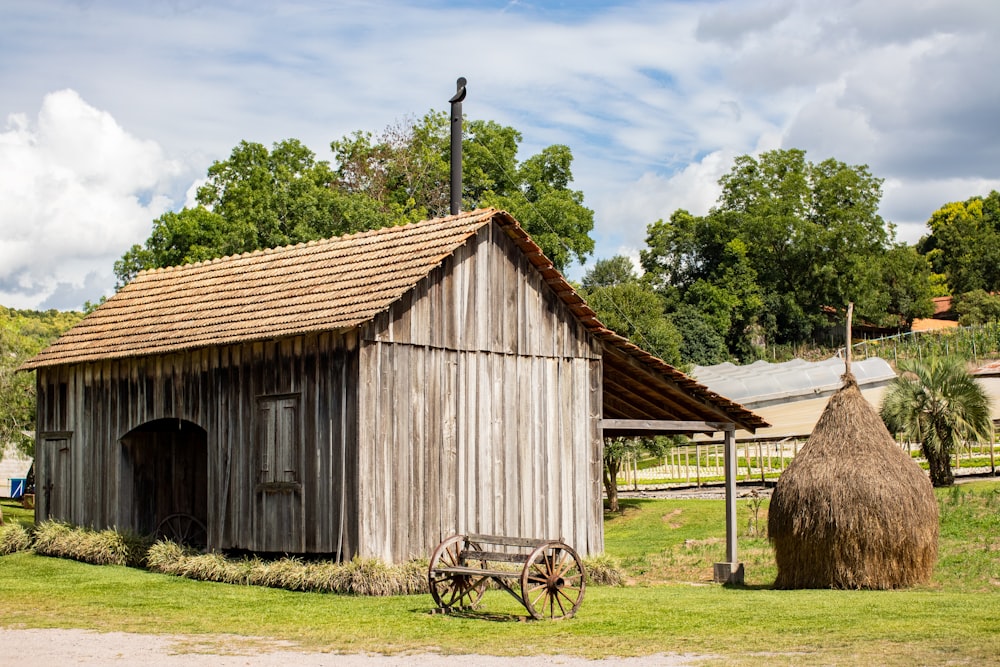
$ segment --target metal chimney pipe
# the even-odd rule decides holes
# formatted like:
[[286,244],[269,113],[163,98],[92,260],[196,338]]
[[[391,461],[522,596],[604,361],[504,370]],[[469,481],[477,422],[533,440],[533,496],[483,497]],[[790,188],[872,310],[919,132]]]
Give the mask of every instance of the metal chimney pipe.
[[451,130],[450,183],[450,214],[455,215],[460,213],[462,194],[462,110],[462,102],[465,98],[467,93],[466,86],[467,81],[463,76],[457,79],[457,92],[449,101],[451,105]]

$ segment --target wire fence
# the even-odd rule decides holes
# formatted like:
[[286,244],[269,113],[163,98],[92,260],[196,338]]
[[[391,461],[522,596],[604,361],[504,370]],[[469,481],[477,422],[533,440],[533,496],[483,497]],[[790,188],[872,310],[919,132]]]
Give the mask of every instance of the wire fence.
[[884,337],[859,341],[852,345],[852,355],[855,361],[871,357],[880,357],[896,365],[901,361],[917,359],[922,360],[929,357],[955,356],[977,364],[986,359],[1000,358],[1000,322],[995,321],[986,324],[920,332],[907,332]]
[[[618,488],[624,490],[646,488],[667,485],[690,485],[699,486],[718,483],[724,480],[724,444],[711,441],[673,447],[661,458],[628,458],[623,464],[617,480]],[[809,436],[804,434],[779,438],[747,439],[735,443],[737,461],[736,482],[774,482],[798,453]],[[951,461],[953,472],[957,475],[989,472],[995,475],[1000,447],[996,442],[989,443],[964,442],[955,452]],[[919,443],[897,442],[898,446],[912,456],[916,463],[926,466],[926,461],[920,454]]]

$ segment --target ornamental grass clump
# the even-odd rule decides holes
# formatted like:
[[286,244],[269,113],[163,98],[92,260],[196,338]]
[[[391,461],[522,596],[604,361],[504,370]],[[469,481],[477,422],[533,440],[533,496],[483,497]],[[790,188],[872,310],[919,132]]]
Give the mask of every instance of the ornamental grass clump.
[[74,527],[64,523],[49,521],[38,524],[35,533],[35,552],[42,555],[66,558],[97,565],[113,565],[141,567],[144,563],[151,542],[149,538],[130,532],[120,532],[110,529],[98,531],[80,527]]
[[336,590],[369,596],[385,596],[392,595],[397,592],[397,576],[393,568],[379,559],[354,557],[351,561],[344,563],[342,569],[335,578]]
[[832,396],[809,439],[781,476],[770,500],[767,533],[774,549],[778,572],[774,587],[781,589],[820,588],[859,589],[895,589],[929,581],[937,555],[938,531],[938,507],[930,481],[924,473],[896,443],[873,408],[862,395],[852,374],[846,373],[842,388]]
[[0,555],[5,555],[28,550],[32,547],[32,536],[28,529],[16,521],[0,528]]
[[199,580],[241,585],[255,585],[297,591],[327,592],[373,596],[427,593],[427,561],[417,560],[398,565],[388,565],[377,559],[355,558],[348,562],[310,561],[288,556],[272,561],[263,560],[258,557],[229,558],[220,553],[201,553],[178,545],[170,541],[159,541],[150,548],[146,563],[149,570]]
[[625,575],[620,563],[616,558],[606,554],[602,554],[585,558],[583,562],[586,570],[587,585],[616,586],[625,586]]

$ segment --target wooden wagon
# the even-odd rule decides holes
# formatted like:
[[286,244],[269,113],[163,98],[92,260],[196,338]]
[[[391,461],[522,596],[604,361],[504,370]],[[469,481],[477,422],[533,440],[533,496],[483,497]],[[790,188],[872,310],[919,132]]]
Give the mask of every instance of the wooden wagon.
[[465,534],[448,537],[435,550],[430,561],[428,576],[430,593],[441,611],[476,609],[491,580],[519,601],[534,619],[559,619],[573,617],[583,600],[586,576],[584,566],[577,553],[563,541],[474,534]]

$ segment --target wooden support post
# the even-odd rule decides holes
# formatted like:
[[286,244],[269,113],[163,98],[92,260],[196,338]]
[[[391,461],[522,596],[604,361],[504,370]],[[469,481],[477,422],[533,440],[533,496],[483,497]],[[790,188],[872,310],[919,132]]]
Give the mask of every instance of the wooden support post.
[[700,448],[700,444],[696,444],[696,459],[697,487],[700,488],[701,486],[701,465]]
[[714,579],[717,583],[732,584],[742,584],[744,580],[744,571],[743,564],[737,562],[737,527],[736,504],[736,490],[737,462],[734,438],[734,431],[732,427],[724,432],[725,438],[725,466],[726,526],[727,543],[726,554],[727,562],[714,564]]

